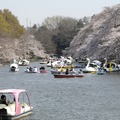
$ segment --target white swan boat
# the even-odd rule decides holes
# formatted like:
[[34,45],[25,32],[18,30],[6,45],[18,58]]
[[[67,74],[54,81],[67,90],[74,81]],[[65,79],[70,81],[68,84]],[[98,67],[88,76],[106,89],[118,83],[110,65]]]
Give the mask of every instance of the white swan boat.
[[19,67],[16,60],[14,59],[13,59],[10,65],[9,70],[9,71],[14,72],[15,72],[19,71]]
[[19,71],[19,67],[16,60],[14,58],[13,63],[10,64],[10,66],[9,71],[14,72],[15,72]]
[[105,59],[104,57],[105,63],[103,65],[104,70],[107,72],[116,72],[120,71],[120,66],[117,64],[113,62],[108,62],[106,57]]
[[19,71],[19,67],[17,63],[12,63],[11,65],[10,63],[10,67],[9,71],[14,72],[15,72]]
[[21,89],[2,89],[4,90],[0,90],[0,93],[2,97],[4,94],[5,98],[9,98],[10,100],[10,97],[13,101],[14,102],[9,102],[7,105],[3,103],[2,99],[0,102],[0,120],[13,120],[18,119],[22,117],[26,117],[32,113],[33,108],[30,104],[30,100],[28,95],[26,91],[27,90]]
[[18,64],[20,65],[18,66],[28,66],[30,63],[31,62],[25,59],[21,59],[23,60],[20,60]]
[[83,67],[82,69],[83,73],[97,73],[98,69],[96,64],[93,64],[91,63],[89,58],[87,58],[87,64],[84,69]]

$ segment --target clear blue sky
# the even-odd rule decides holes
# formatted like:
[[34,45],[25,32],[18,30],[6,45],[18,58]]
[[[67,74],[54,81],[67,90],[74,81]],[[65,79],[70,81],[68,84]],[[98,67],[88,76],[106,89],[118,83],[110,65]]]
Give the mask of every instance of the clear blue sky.
[[9,9],[18,19],[21,25],[27,26],[27,24],[29,24],[33,25],[34,23],[37,24],[41,24],[44,20],[45,18],[55,16],[61,16],[70,17],[78,19],[82,18],[85,16],[92,16],[93,14],[97,14],[103,11],[104,7],[110,7],[117,4],[120,4],[120,0],[0,0],[0,9]]

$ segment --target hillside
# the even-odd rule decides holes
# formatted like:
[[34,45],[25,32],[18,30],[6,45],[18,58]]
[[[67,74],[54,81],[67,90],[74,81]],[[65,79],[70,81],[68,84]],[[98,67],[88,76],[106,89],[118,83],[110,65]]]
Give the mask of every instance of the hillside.
[[36,40],[32,33],[27,29],[27,30],[22,26],[19,23],[18,19],[12,13],[12,12],[7,9],[3,9],[5,10],[0,10],[0,63],[10,62],[13,59],[17,59],[21,58],[21,59],[25,57],[25,58],[34,60],[32,59],[45,58],[47,55],[43,47],[40,42]]
[[92,17],[90,23],[81,30],[73,40],[70,45],[70,47],[65,50],[64,53],[66,55],[71,55],[75,58],[84,58],[88,57],[92,59],[102,59],[106,57],[109,60],[115,60],[116,62],[120,62],[120,24],[120,4],[110,8],[108,7],[105,8],[100,14],[94,15]]

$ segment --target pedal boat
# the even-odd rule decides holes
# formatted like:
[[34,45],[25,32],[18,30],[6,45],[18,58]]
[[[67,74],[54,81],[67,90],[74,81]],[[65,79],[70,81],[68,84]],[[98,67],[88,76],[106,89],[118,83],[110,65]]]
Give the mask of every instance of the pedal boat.
[[19,119],[24,117],[28,117],[31,113],[32,114],[33,107],[30,104],[30,100],[28,95],[26,91],[27,90],[21,89],[2,89],[4,90],[0,90],[0,95],[5,95],[7,99],[13,98],[11,99],[14,100],[13,102],[8,104],[9,105],[1,104],[0,105],[0,120],[14,120]]

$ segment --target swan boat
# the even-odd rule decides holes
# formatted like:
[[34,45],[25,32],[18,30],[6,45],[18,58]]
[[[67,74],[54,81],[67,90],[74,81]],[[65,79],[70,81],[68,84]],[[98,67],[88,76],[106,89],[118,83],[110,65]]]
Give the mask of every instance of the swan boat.
[[10,72],[15,72],[19,71],[19,67],[16,60],[14,58],[11,62],[9,69]]
[[20,71],[19,70],[18,64],[14,63],[13,62],[10,66],[10,67],[9,71],[14,72]]
[[106,57],[105,59],[104,57],[105,63],[103,65],[104,71],[109,72],[116,72],[120,71],[120,66],[117,64],[113,62],[108,62]]
[[58,69],[56,68],[51,69],[51,73],[54,74],[59,74],[64,73],[65,75],[66,69],[62,67]]
[[25,59],[21,60],[20,60],[18,64],[20,65],[18,66],[28,66],[30,63],[31,62]]
[[27,117],[31,114],[32,114],[33,107],[30,104],[30,100],[27,92],[25,91],[27,90],[21,89],[2,89],[4,90],[0,90],[1,97],[3,95],[7,97],[5,98],[9,98],[10,101],[12,99],[13,102],[9,102],[8,105],[4,104],[1,102],[0,103],[0,120],[15,120],[20,118]]
[[87,58],[87,64],[84,69],[83,67],[82,69],[83,73],[97,73],[98,69],[97,65],[95,63],[91,63],[89,58]]
[[45,59],[44,59],[40,61],[40,64],[47,64],[49,62]]

